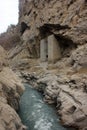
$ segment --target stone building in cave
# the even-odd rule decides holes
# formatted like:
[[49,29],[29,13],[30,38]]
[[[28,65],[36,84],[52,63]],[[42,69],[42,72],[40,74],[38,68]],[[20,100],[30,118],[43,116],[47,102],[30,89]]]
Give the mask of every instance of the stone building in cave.
[[61,58],[61,52],[60,47],[58,41],[55,37],[54,35],[52,35],[48,36],[48,37],[41,40],[40,45],[40,60],[43,62],[47,61],[50,62],[54,62]]
[[[47,61],[53,63],[54,63],[60,59],[60,58],[69,56],[71,52],[72,49],[75,48],[76,48],[76,44],[74,44],[72,40],[64,36],[59,34],[58,32],[63,28],[63,29],[67,29],[67,26],[54,25],[50,24],[45,24],[39,28],[39,32],[38,35],[34,36],[36,35],[31,35],[30,31],[30,27],[24,22],[22,22],[21,25],[21,30],[20,30],[22,37],[23,43],[25,43],[27,47],[29,54],[30,58],[40,58],[41,63],[42,62],[46,62]],[[57,30],[57,34],[56,32]]]
[[[58,25],[48,24],[44,24],[40,29],[40,33],[42,41],[41,39],[40,44],[40,58],[41,62],[45,62],[47,61],[53,63],[54,63],[60,59],[60,58],[65,57],[69,57],[69,56],[71,52],[72,49],[73,51],[73,48],[76,48],[76,43],[75,45],[71,39],[59,34],[59,32],[58,34],[59,30],[66,29],[69,27],[65,26]],[[56,32],[57,30],[57,34]]]

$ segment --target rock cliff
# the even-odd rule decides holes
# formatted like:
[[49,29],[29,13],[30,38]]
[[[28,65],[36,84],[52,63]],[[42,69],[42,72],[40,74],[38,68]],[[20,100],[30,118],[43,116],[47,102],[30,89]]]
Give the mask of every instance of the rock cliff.
[[78,44],[83,44],[87,43],[87,32],[86,28],[87,16],[87,1],[85,0],[65,0],[67,1],[59,0],[44,0],[46,1],[38,0],[21,0],[19,3],[19,19],[20,29],[22,36],[23,40],[29,43],[33,43],[37,42],[37,38],[38,38],[38,40],[43,38],[52,34],[57,35],[57,36],[60,41],[62,37],[66,43],[69,38],[73,43]]
[[[87,18],[87,4],[86,0],[65,0],[67,1],[59,0],[47,0],[43,1],[39,0],[19,0],[19,21],[18,26],[20,34],[21,39],[20,37],[21,42],[9,53],[11,53],[10,58],[12,57],[12,61],[11,64],[15,64],[15,66],[20,66],[21,69],[22,68],[21,65],[25,62],[26,69],[32,66],[31,64],[31,60],[34,59],[40,58],[41,56],[40,57],[41,49],[40,51],[41,45],[41,40],[46,39],[51,35],[54,35],[59,43],[61,53],[61,57],[63,58],[66,57],[70,57],[72,51],[77,49],[80,46],[84,46],[87,42],[87,32],[86,28]],[[18,59],[18,63],[16,62],[17,60],[15,59]],[[48,46],[50,44],[49,42]],[[74,61],[75,60],[71,61],[74,62]],[[20,64],[19,62],[21,62],[21,64]],[[30,65],[29,63],[30,61]]]
[[16,112],[19,108],[19,101],[20,97],[24,90],[24,86],[22,85],[21,81],[13,71],[9,68],[7,56],[7,52],[0,46],[0,129],[3,130],[24,130],[25,128],[25,126],[23,126],[21,120],[17,114]]
[[[87,105],[86,101],[87,97],[86,87],[87,85],[86,81],[87,75],[87,53],[86,55],[87,49],[87,28],[86,30],[87,24],[87,1],[85,0],[31,0],[19,0],[19,22],[22,45],[26,46],[29,54],[28,57],[29,61],[27,71],[29,71],[29,73],[36,72],[37,78],[38,79],[35,84],[33,79],[33,82],[35,87],[43,91],[45,96],[44,100],[48,102],[49,103],[56,103],[57,109],[58,107],[58,112],[61,116],[61,120],[64,125],[67,126],[73,126],[80,129],[84,130],[87,129],[87,124],[86,126],[87,118],[87,114],[86,109]],[[60,55],[58,54],[60,53],[53,53],[56,51],[60,51],[61,55],[59,59],[54,62],[50,63],[50,58],[52,54],[54,58],[56,54]],[[50,40],[50,36],[54,36],[59,44],[59,48],[60,49],[56,50],[55,46],[55,42],[54,38]],[[31,82],[32,76],[28,75],[28,80],[30,84]],[[44,88],[40,86],[44,86],[43,84],[47,85]],[[48,44],[46,48],[45,43]],[[52,46],[54,49],[54,51],[52,51]],[[31,61],[33,61],[34,59],[35,63]],[[41,61],[45,61],[46,62],[41,62]],[[40,49],[43,48],[45,49]]]
[[[23,78],[27,79],[27,82],[31,83],[36,88],[44,93],[44,101],[51,103],[55,103],[59,114],[60,114],[60,118],[63,125],[67,126],[71,126],[77,128],[81,130],[87,130],[87,102],[86,103],[87,95],[87,81],[86,83],[87,77],[87,0],[30,0],[19,0],[19,22],[17,26],[19,32],[18,36],[21,38],[17,40],[19,41],[15,41],[15,46],[12,46],[12,42],[10,40],[11,49],[8,49],[7,53],[8,53],[9,66],[15,70],[21,72]],[[8,48],[5,45],[4,47]],[[13,106],[15,105],[11,104]]]

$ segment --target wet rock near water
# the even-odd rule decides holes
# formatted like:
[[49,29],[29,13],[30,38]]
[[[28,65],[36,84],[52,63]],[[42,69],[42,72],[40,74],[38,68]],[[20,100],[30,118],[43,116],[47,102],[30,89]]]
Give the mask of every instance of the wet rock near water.
[[70,63],[73,67],[74,69],[78,71],[79,69],[84,68],[82,69],[87,70],[87,44],[82,46],[78,47],[75,51],[74,50],[70,57]]
[[38,90],[42,90],[40,91],[43,92],[44,97],[44,101],[50,104],[55,104],[58,112],[59,113],[61,122],[66,126],[70,126],[84,130],[82,129],[86,127],[87,127],[87,113],[86,109],[87,107],[87,103],[85,99],[87,98],[87,93],[86,88],[87,84],[86,79],[87,81],[87,76],[85,75],[78,75],[78,76],[75,74],[70,77],[67,77],[67,75],[61,75],[63,76],[58,75],[48,74],[49,75],[44,75],[38,79],[34,87]]
[[[0,61],[1,81],[0,79],[1,85],[4,90],[4,97],[1,93],[1,98],[3,102],[7,103],[12,107],[17,110],[18,108],[19,100],[20,96],[23,91],[20,87],[19,81],[12,77],[13,73],[8,69],[3,67],[9,66],[13,69],[20,72],[21,78],[24,80],[22,81],[31,84],[35,88],[43,93],[44,97],[44,101],[45,101],[51,104],[55,104],[57,108],[58,113],[60,114],[60,118],[63,125],[77,127],[78,129],[85,130],[87,129],[87,110],[86,112],[87,105],[86,101],[87,97],[87,42],[87,0],[40,0],[19,0],[19,20],[17,28],[12,27],[8,30],[7,35],[3,34],[0,38],[3,45],[9,52],[6,51],[1,48],[0,50],[1,54]],[[8,46],[6,43],[6,39],[8,39]],[[11,33],[12,37],[8,35]],[[7,54],[4,56],[3,52]],[[16,32],[18,28],[18,33]],[[3,53],[3,58],[1,57]],[[8,55],[8,60],[6,59]],[[4,130],[4,126],[2,129]],[[12,127],[15,129],[17,128]]]
[[0,129],[3,130],[26,130],[26,127],[24,126],[23,125],[20,118],[19,117],[16,112],[17,110],[18,112],[19,107],[19,103],[20,97],[22,94],[24,90],[24,88],[22,84],[20,79],[17,76],[10,68],[6,67],[4,67],[0,73]]
[[25,126],[24,127],[19,117],[13,108],[9,105],[4,102],[3,103],[3,99],[2,102],[0,99],[0,129],[3,130],[14,130],[12,129],[17,130],[27,130]]
[[19,107],[19,103],[20,97],[22,94],[24,90],[24,87],[20,79],[9,67],[7,53],[7,51],[3,49],[4,48],[0,46],[0,130],[26,130],[25,125],[24,127],[21,121],[21,120],[17,114],[16,111],[18,111]]
[[[26,124],[27,127],[28,125],[28,130],[37,130],[35,129],[40,130],[66,130],[68,129],[62,126],[61,125],[59,121],[59,119],[53,106],[49,105],[44,102],[43,103],[43,98],[41,97],[43,97],[41,93],[34,89],[33,88],[33,87],[28,84],[25,84],[25,91],[21,98],[20,103],[20,109],[19,114],[21,118],[22,119],[24,124]],[[69,130],[71,130],[70,128]]]

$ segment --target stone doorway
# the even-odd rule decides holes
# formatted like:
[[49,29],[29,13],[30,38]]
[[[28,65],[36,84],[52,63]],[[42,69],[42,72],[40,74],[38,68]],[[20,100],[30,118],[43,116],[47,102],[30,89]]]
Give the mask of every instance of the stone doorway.
[[54,35],[52,35],[48,36],[48,37],[41,40],[40,45],[40,56],[41,62],[45,62],[46,61],[51,62],[55,62],[59,59],[61,58],[61,52],[60,47],[58,41],[55,37]]

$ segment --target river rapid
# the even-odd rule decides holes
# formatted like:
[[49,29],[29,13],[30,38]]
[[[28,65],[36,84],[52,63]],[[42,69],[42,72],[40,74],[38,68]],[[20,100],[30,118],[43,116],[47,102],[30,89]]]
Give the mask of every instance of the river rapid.
[[21,98],[20,102],[20,106],[19,115],[22,120],[23,123],[27,126],[28,130],[71,130],[66,128],[65,128],[59,123],[59,119],[55,109],[51,106],[43,102],[43,98],[41,93],[40,93],[36,90],[31,87],[30,85],[26,84],[25,85],[25,91]]

